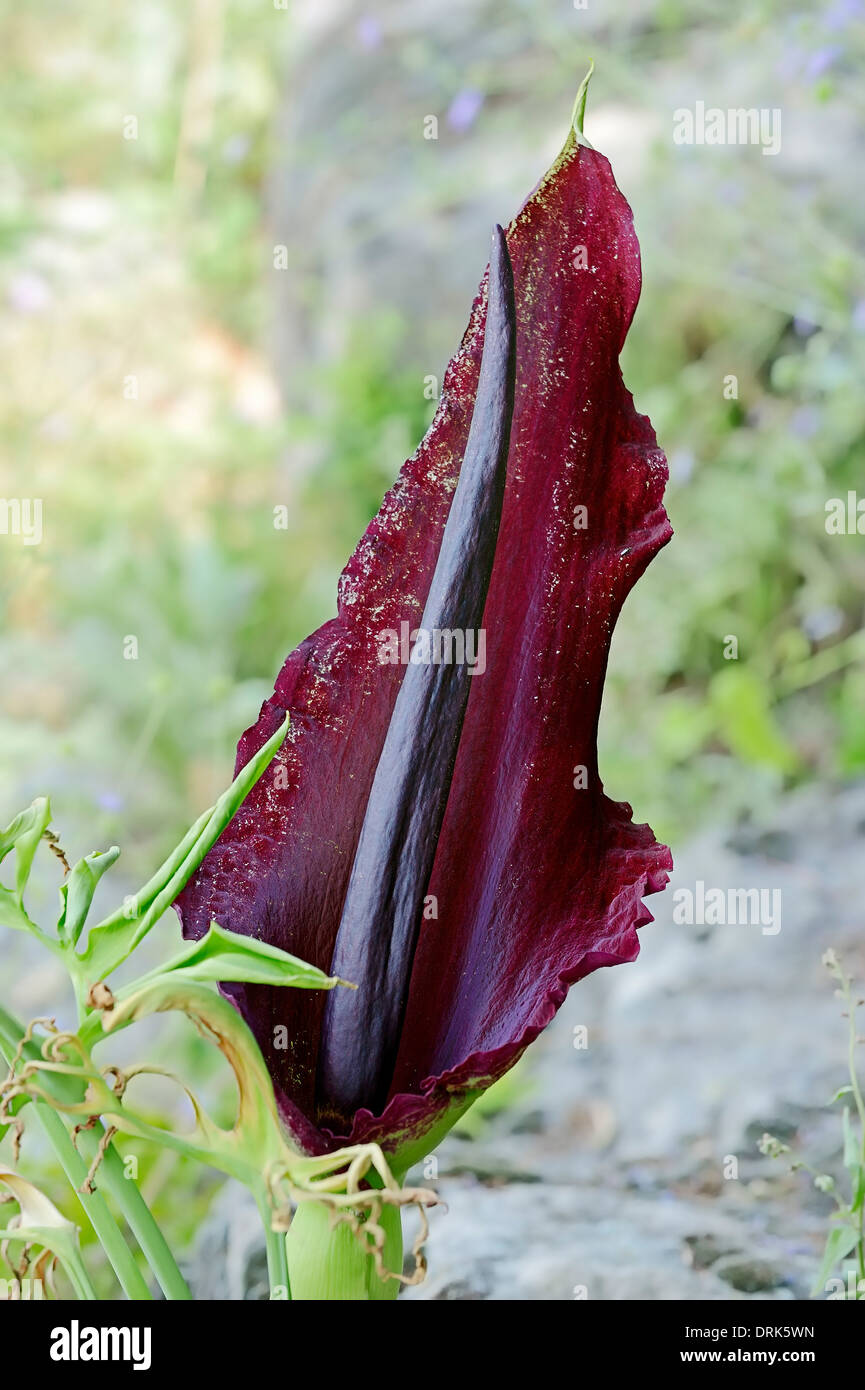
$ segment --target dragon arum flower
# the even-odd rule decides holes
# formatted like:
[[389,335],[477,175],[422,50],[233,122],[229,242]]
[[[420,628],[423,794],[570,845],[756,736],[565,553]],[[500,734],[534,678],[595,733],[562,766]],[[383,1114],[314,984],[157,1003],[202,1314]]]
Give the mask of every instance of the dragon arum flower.
[[[257,722],[239,741],[240,768],[291,714],[287,740],[177,901],[185,935],[197,939],[211,924],[261,939],[358,985],[357,990],[297,991],[250,983],[223,986],[255,1034],[272,1077],[282,1120],[293,1142],[312,1156],[349,1144],[378,1143],[400,1173],[430,1151],[476,1096],[510,1068],[553,1017],[571,984],[598,967],[635,959],[638,927],[651,919],[642,899],[665,885],[671,857],[627,806],[604,796],[597,765],[596,734],[612,629],[629,590],[671,533],[662,502],[667,469],[649,420],[636,412],[618,361],[641,289],[639,252],[631,214],[607,163],[582,137],[583,90],[563,152],[506,230],[494,233],[491,260],[460,347],[448,367],[434,423],[366,531],[340,580],[338,614],[289,655]],[[390,658],[406,630],[415,642],[407,663]]]

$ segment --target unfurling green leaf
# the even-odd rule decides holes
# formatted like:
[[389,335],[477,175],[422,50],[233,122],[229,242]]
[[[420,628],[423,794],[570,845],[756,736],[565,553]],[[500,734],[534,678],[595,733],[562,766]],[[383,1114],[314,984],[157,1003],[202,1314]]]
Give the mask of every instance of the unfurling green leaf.
[[190,943],[184,950],[153,974],[164,975],[171,971],[173,976],[199,981],[259,983],[308,989],[332,989],[335,985],[346,983],[265,942],[228,931],[214,921],[205,936],[198,941]]
[[79,958],[90,981],[102,980],[124,962],[179,894],[234,815],[246,796],[262,775],[285,739],[289,724],[289,716],[240,771],[229,788],[220,796],[214,807],[199,818],[173,853],[134,898],[132,908],[123,907],[90,930],[86,948]]
[[0,832],[0,861],[14,848],[16,853],[16,871],[15,894],[20,906],[29,876],[37,847],[51,820],[50,804],[47,798],[41,797],[34,800],[31,806],[18,814],[4,831]]
[[75,863],[60,890],[61,902],[61,913],[58,922],[58,935],[70,945],[74,946],[80,935],[90,908],[96,887],[103,874],[115,863],[120,854],[119,846],[113,846],[104,852],[96,851]]
[[[91,1007],[105,1011],[105,1030],[124,1026],[136,1016],[132,1001],[152,997],[154,991],[164,990],[175,1001],[172,1008],[182,1007],[182,987],[188,982],[196,987],[190,997],[197,1008],[200,1004],[199,985],[205,983],[257,983],[275,986],[329,990],[338,985],[353,986],[269,944],[227,931],[214,922],[202,940],[190,943],[170,961],[114,992],[94,981],[88,1001]],[[87,1017],[80,1030],[80,1037],[90,1047],[100,1038],[102,1026],[96,1013]]]

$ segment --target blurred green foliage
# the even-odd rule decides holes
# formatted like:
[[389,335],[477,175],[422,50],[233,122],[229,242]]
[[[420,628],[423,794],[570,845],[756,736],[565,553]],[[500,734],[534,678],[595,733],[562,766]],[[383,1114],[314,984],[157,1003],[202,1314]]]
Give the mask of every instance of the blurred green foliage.
[[[130,871],[141,872],[227,779],[235,737],[254,717],[287,650],[333,609],[337,570],[432,415],[393,306],[345,326],[342,350],[303,372],[290,414],[280,408],[267,355],[269,245],[262,195],[292,31],[290,16],[245,0],[186,8],[152,0],[125,14],[56,2],[39,15],[4,4],[7,140],[0,207],[10,369],[3,383],[3,494],[44,496],[46,541],[31,549],[3,544],[1,750],[13,804],[50,789],[59,818],[87,844],[121,837]],[[854,247],[862,215],[837,202],[843,170],[806,169],[767,183],[765,161],[722,150],[698,160],[660,131],[649,141],[647,162],[630,193],[644,246],[645,294],[625,352],[625,374],[672,460],[669,508],[678,536],[630,601],[616,637],[602,728],[602,767],[609,789],[675,839],[707,814],[750,812],[791,777],[854,775],[863,768],[862,540],[825,535],[824,502],[861,481],[865,287]],[[830,20],[765,3],[731,27],[706,6],[666,4],[639,25],[617,11],[610,49],[599,53],[593,100],[644,110],[651,97],[650,75],[685,61],[685,40],[708,25],[727,57],[749,44],[770,67],[782,42],[803,60],[796,86],[803,119],[852,100],[857,42],[809,78],[807,59],[832,39]],[[556,55],[548,16],[538,33],[550,61],[538,83],[543,101],[584,58],[585,43],[570,29]],[[195,118],[198,61],[218,64],[207,119]],[[728,633],[739,640],[736,669],[722,655]],[[273,506],[288,506],[289,530],[274,530]],[[121,659],[126,635],[138,637],[138,661]],[[723,398],[726,374],[738,376],[738,400]],[[122,138],[129,113],[138,119],[138,139]],[[138,400],[124,397],[130,375],[137,377]]]
[[[30,548],[0,537],[0,755],[6,816],[48,791],[71,858],[118,840],[129,884],[144,876],[229,780],[235,740],[256,714],[287,651],[333,611],[338,570],[433,413],[398,305],[346,318],[334,349],[293,369],[290,411],[282,408],[269,346],[274,312],[264,182],[278,152],[278,106],[293,63],[294,18],[258,0],[173,5],[157,0],[119,8],[51,0],[33,10],[2,0],[5,146],[0,165],[0,290],[6,297],[0,394],[3,496],[43,497],[45,541]],[[432,63],[444,31],[405,51],[405,62],[451,98],[464,86],[481,91],[476,130],[493,121],[516,149],[522,120],[508,97],[506,70],[545,128],[561,131],[590,51],[597,62],[585,131],[600,147],[611,116],[625,121],[637,152],[618,169],[643,243],[645,292],[623,358],[625,377],[671,459],[668,505],[677,536],[630,598],[616,634],[601,729],[601,767],[607,788],[674,843],[709,818],[759,814],[785,786],[805,777],[852,778],[865,769],[865,540],[825,533],[825,501],[864,485],[865,276],[860,255],[864,209],[849,162],[862,116],[863,28],[858,0],[797,8],[767,0],[735,13],[693,0],[607,6],[587,42],[568,7],[506,7],[483,62],[469,49]],[[801,138],[803,154],[776,171],[757,151],[676,149],[670,138],[670,110],[698,96],[726,105],[724,79],[738,64],[768,106],[785,91],[786,142]],[[535,47],[511,71],[506,41],[508,13],[535,27]],[[503,220],[528,191],[502,160],[496,171]],[[422,194],[443,204],[470,193],[445,176]],[[274,529],[274,506],[287,507],[288,530]],[[352,106],[347,121],[387,119]],[[128,636],[138,639],[137,661],[122,656]],[[738,399],[723,395],[728,375],[738,377]],[[437,314],[436,285],[427,285],[429,318]],[[738,640],[738,661],[723,656],[730,635]],[[53,903],[57,882],[46,876],[43,901]],[[128,116],[137,119],[137,139],[123,138]]]

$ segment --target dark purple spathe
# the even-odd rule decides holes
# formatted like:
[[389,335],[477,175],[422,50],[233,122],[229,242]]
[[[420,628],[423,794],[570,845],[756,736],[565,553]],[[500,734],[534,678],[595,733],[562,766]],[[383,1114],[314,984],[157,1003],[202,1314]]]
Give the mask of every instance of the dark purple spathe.
[[[635,411],[617,362],[639,295],[641,265],[631,214],[602,155],[572,142],[506,231],[515,289],[517,353],[515,399],[501,523],[484,615],[487,669],[473,677],[450,789],[427,892],[432,910],[422,918],[388,1102],[382,1112],[375,1095],[355,1112],[350,1137],[417,1153],[475,1092],[503,1073],[554,1015],[570,984],[595,968],[635,958],[638,926],[651,919],[641,899],[664,886],[671,856],[646,827],[633,824],[629,807],[605,798],[597,771],[596,734],[612,628],[627,592],[671,533],[662,502],[667,467],[648,420]],[[213,917],[227,928],[262,937],[326,969],[330,966],[364,816],[405,667],[378,659],[384,634],[420,626],[465,450],[477,391],[487,305],[484,283],[462,343],[448,368],[436,420],[363,537],[340,582],[338,615],[290,654],[255,727],[240,740],[240,766],[291,711],[289,738],[178,902],[185,933],[196,937]],[[256,1034],[273,1076],[282,1114],[297,1143],[313,1153],[344,1141],[328,1127],[317,1078],[324,994],[234,985],[229,991]]]

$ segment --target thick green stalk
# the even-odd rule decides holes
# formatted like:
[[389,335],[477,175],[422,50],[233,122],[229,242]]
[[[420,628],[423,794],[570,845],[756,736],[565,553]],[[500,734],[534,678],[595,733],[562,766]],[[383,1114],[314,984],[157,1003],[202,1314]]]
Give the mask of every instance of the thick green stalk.
[[[301,1203],[292,1220],[286,1241],[292,1299],[297,1301],[390,1301],[397,1297],[400,1285],[397,1279],[382,1280],[377,1274],[373,1258],[364,1252],[356,1236],[345,1222],[331,1225],[331,1214],[323,1203],[312,1201]],[[389,1270],[402,1271],[402,1237],[400,1208],[385,1205],[380,1222],[386,1233],[384,1263]]]
[[[113,1144],[109,1144],[104,1153],[99,1170],[98,1181],[111,1196],[122,1213],[146,1260],[168,1301],[191,1301],[191,1292],[158,1225],[134,1180],[127,1177],[121,1157]],[[95,1157],[103,1128],[99,1126],[92,1131],[84,1131],[79,1137],[79,1145],[91,1160]]]

